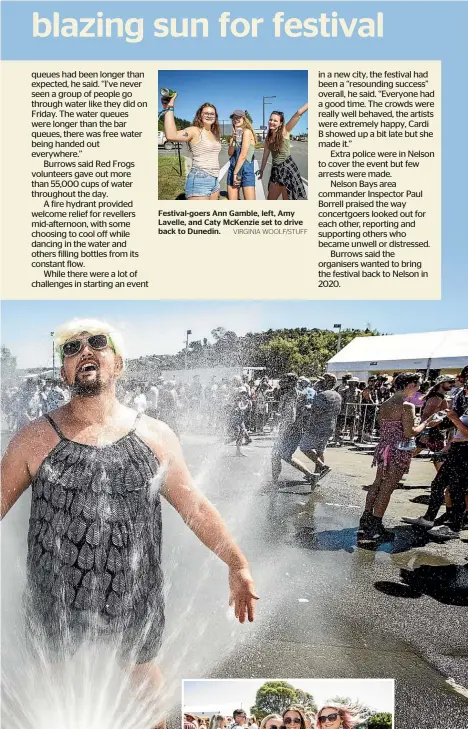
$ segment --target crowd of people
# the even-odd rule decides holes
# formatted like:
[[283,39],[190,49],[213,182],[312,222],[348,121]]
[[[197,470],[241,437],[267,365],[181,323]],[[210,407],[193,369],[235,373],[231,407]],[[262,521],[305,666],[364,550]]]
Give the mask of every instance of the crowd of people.
[[[252,435],[273,434],[276,438],[272,450],[272,482],[278,484],[283,461],[298,470],[310,484],[316,485],[331,469],[324,460],[327,445],[341,446],[359,441],[377,441],[373,464],[377,468],[375,481],[369,489],[358,532],[359,543],[391,540],[395,535],[381,524],[392,494],[409,469],[413,458],[424,451],[430,454],[436,473],[431,486],[430,502],[425,514],[419,517],[405,517],[404,521],[427,531],[429,536],[440,540],[457,538],[463,526],[467,498],[468,448],[468,367],[457,376],[441,375],[434,381],[426,380],[418,373],[371,376],[365,382],[347,372],[338,384],[335,374],[326,372],[322,377],[309,378],[290,372],[275,380],[265,376],[253,381],[246,375],[218,379],[214,375],[205,385],[196,374],[188,384],[158,377],[148,382],[122,380],[118,382],[119,398],[123,404],[168,424],[177,435],[182,431],[200,432],[218,435],[224,442],[235,444],[237,456],[243,455],[242,446],[251,443]],[[3,392],[2,410],[9,430],[15,431],[35,419],[50,412],[69,400],[68,390],[58,379],[30,379]],[[445,501],[446,511],[438,517],[441,506]]]
[[299,706],[291,706],[281,714],[269,714],[262,719],[259,726],[254,715],[248,715],[244,709],[236,709],[231,716],[224,716],[220,714],[214,714],[208,719],[203,716],[197,716],[191,713],[184,713],[184,729],[351,729],[358,724],[362,724],[363,718],[358,715],[354,709],[343,704],[331,701],[315,712],[308,711]]

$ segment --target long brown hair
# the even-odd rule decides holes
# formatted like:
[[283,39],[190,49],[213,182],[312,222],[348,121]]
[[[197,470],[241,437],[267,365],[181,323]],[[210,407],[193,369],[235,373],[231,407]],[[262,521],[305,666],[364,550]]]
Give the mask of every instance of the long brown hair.
[[267,141],[271,150],[276,153],[280,151],[283,140],[284,118],[285,120],[284,113],[280,111],[273,111],[270,115],[270,119],[272,115],[276,115],[280,117],[281,124],[274,133],[270,128],[267,136]]
[[218,113],[216,108],[213,104],[206,102],[200,106],[196,113],[193,121],[193,125],[199,128],[204,128],[204,126],[201,115],[203,110],[208,107],[213,108],[215,112],[215,120],[211,126],[211,131],[216,140],[220,140],[221,136],[221,132],[218,119]]

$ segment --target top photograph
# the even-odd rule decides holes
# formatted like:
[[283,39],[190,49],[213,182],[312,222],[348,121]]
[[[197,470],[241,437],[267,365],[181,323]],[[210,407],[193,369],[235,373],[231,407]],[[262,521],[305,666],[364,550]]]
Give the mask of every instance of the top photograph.
[[177,71],[159,71],[158,164],[158,200],[216,201],[221,200],[308,200],[308,72],[300,70],[232,71],[191,70]]

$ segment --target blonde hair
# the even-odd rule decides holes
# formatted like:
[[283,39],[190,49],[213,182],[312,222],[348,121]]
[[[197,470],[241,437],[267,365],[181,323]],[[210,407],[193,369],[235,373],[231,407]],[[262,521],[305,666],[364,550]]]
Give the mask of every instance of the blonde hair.
[[104,334],[108,335],[111,341],[112,347],[116,355],[121,357],[123,362],[125,358],[123,340],[122,335],[112,326],[106,322],[95,319],[84,319],[76,318],[66,322],[58,327],[54,332],[54,342],[55,348],[62,359],[62,346],[68,341],[84,333],[93,334]]
[[254,143],[256,144],[258,140],[257,141],[257,136],[252,126],[252,124],[249,119],[245,116],[244,119],[243,128],[246,128],[251,131],[252,134],[254,139]]
[[283,719],[282,719],[281,715],[273,713],[264,717],[262,721],[261,720],[260,728],[258,729],[265,729],[266,723],[271,719],[278,719],[281,725],[283,723]]

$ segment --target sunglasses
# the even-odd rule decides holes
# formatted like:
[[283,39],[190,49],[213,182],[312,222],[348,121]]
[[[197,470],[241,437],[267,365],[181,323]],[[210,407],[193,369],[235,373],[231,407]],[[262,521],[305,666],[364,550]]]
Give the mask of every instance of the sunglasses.
[[269,729],[285,729],[283,725],[278,726],[273,724],[271,725],[270,725]]
[[329,721],[335,721],[338,717],[338,713],[332,713],[328,715],[322,715],[318,717],[319,723],[323,723],[328,720]]
[[294,718],[288,717],[283,720],[285,725],[291,724],[292,723],[297,724],[301,724],[302,723],[301,718],[297,717]]
[[109,346],[112,346],[111,338],[104,334],[96,334],[82,339],[77,339],[68,341],[63,344],[61,348],[61,353],[63,357],[69,357],[77,355],[84,347],[87,343],[93,350],[102,350]]

